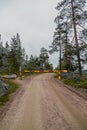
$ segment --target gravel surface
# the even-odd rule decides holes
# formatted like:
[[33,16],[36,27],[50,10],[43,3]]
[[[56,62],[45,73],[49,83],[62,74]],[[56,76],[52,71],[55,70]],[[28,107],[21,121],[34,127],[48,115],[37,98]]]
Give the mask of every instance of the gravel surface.
[[71,91],[53,78],[53,74],[40,74],[42,75],[32,76],[28,77],[22,80],[18,80],[18,79],[15,81],[21,84],[21,89],[14,95],[9,104],[7,107],[7,109],[2,119],[0,122],[0,130],[87,130],[87,100],[85,100],[81,97],[79,96],[75,93]]

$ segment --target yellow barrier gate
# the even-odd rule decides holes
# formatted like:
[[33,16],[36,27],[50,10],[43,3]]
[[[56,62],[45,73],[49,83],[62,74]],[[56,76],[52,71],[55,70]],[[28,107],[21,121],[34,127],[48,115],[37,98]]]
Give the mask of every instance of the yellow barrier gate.
[[69,71],[65,70],[22,70],[24,71],[20,72],[20,78],[22,76],[22,72],[25,73],[58,73],[58,80],[62,79],[61,78],[61,73],[64,72],[65,73]]

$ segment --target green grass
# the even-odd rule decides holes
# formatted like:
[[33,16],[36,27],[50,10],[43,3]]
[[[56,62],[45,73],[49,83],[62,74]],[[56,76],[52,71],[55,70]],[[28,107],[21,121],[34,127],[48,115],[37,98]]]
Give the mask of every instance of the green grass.
[[[61,80],[66,84],[72,86],[76,88],[80,88],[87,89],[87,74],[86,74],[81,77],[78,75],[77,75],[74,77],[70,77],[68,76],[69,77],[65,76],[67,75],[61,76]],[[56,74],[55,72],[55,78],[59,77],[58,76],[57,72]]]
[[87,80],[82,77],[81,79],[76,79],[75,77],[73,78],[74,77],[70,78],[62,79],[65,84],[72,86],[76,88],[82,88],[87,89]]
[[19,84],[16,83],[10,80],[5,80],[6,83],[9,84],[9,88],[6,93],[6,94],[1,97],[0,98],[0,107],[4,105],[8,100],[9,102],[10,96],[10,95],[16,91],[19,87]]

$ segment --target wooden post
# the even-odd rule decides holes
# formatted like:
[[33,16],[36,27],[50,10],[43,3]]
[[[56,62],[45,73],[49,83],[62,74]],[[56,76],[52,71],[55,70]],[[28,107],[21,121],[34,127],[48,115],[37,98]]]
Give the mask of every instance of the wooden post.
[[71,0],[72,14],[72,18],[74,29],[75,42],[76,46],[77,56],[79,68],[79,72],[81,76],[82,74],[81,64],[80,55],[78,42],[77,30],[76,27],[75,17],[74,6],[75,1]]

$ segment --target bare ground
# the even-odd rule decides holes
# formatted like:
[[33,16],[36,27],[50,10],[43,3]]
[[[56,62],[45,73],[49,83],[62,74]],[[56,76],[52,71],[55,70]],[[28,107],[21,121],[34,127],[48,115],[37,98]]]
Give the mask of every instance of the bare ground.
[[7,107],[9,109],[4,109],[8,111],[6,111],[4,116],[0,122],[0,130],[87,130],[87,100],[86,100],[79,96],[75,93],[71,91],[65,87],[59,82],[57,81],[53,78],[53,74],[44,74],[40,75],[34,76],[21,80],[23,81],[18,80],[15,82],[19,82],[21,84],[21,88],[15,95],[13,99],[12,99]]

